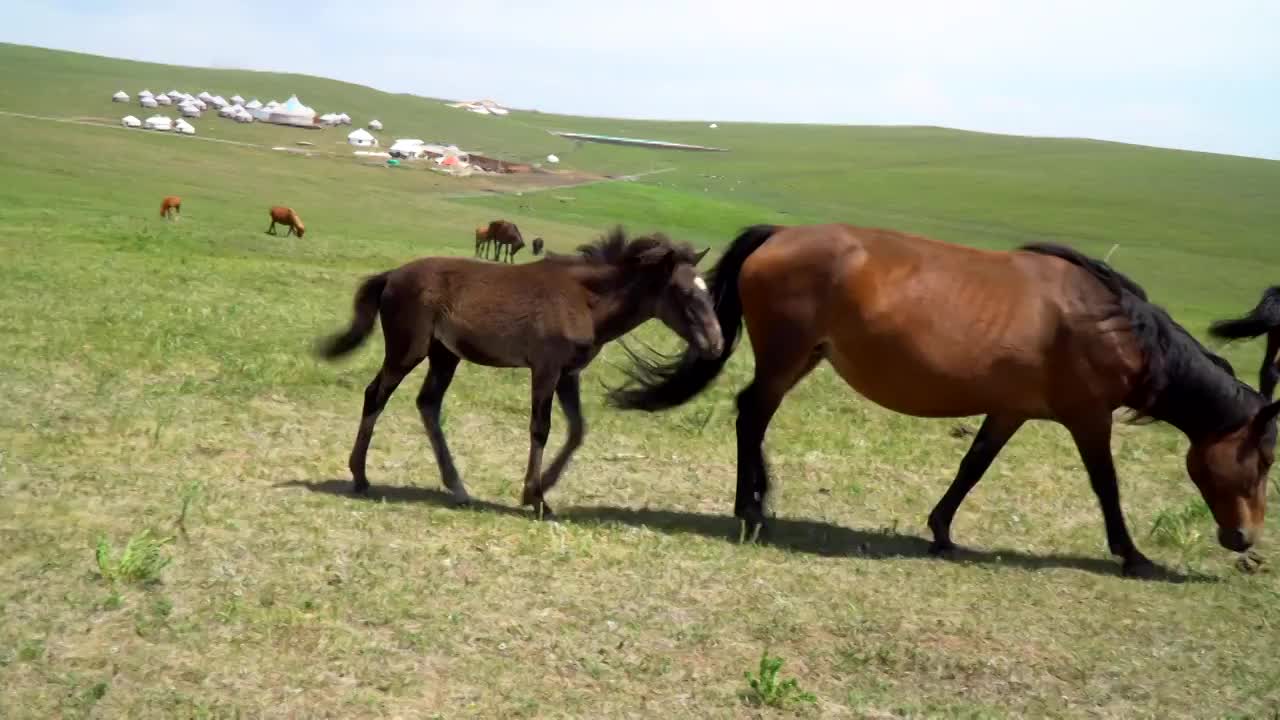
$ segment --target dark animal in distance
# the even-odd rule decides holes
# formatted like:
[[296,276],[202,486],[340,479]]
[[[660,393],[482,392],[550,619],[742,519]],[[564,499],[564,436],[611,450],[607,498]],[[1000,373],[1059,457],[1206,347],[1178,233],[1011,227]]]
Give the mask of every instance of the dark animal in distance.
[[532,254],[535,256],[541,255],[543,251],[544,243],[543,239],[540,237],[535,237],[532,243]]
[[1141,287],[1104,263],[1062,246],[1039,243],[1004,253],[980,250],[889,230],[834,224],[794,227],[754,226],[737,236],[711,272],[711,291],[726,344],[724,354],[710,358],[691,354],[653,361],[637,356],[630,383],[612,391],[610,400],[617,407],[655,411],[683,404],[707,387],[723,368],[733,350],[744,320],[755,357],[754,380],[737,396],[737,486],[734,513],[754,536],[764,527],[769,482],[761,445],[770,421],[786,393],[824,359],[855,391],[889,410],[920,417],[986,416],[947,491],[928,516],[935,554],[953,551],[950,525],[959,506],[1007,442],[1028,419],[1054,420],[1070,430],[1102,509],[1109,550],[1123,560],[1124,573],[1150,577],[1155,567],[1135,546],[1124,520],[1110,446],[1114,408],[1129,407],[1141,418],[1168,422],[1190,438],[1185,467],[1218,522],[1220,545],[1243,552],[1257,541],[1264,523],[1267,473],[1275,458],[1277,404],[1238,380],[1225,360],[1211,353],[1148,299]]
[[276,235],[275,226],[279,224],[287,226],[289,229],[286,233],[286,237],[293,233],[302,239],[305,229],[305,227],[296,212],[290,208],[282,206],[272,206],[269,211],[271,223],[266,233]]
[[166,196],[162,201],[160,212],[161,217],[167,219],[175,219],[180,216],[181,206],[181,199],[177,196]]
[[[557,256],[532,263],[508,266],[462,258],[426,257],[365,279],[355,294],[354,318],[349,328],[323,341],[318,353],[331,360],[354,351],[371,334],[375,319],[380,318],[385,347],[383,365],[365,392],[361,423],[349,459],[355,492],[367,492],[366,456],[378,416],[404,377],[426,358],[430,364],[417,403],[443,482],[459,504],[470,499],[455,467],[439,421],[443,400],[460,360],[491,367],[530,368],[532,384],[530,447],[521,503],[534,506],[540,515],[550,511],[544,496],[558,480],[584,437],[585,424],[580,411],[579,375],[604,345],[655,316],[689,343],[695,355],[719,355],[723,341],[708,292],[695,267],[704,255],[658,234],[629,239],[620,228],[571,255]],[[541,473],[543,452],[550,428],[553,395],[558,398],[569,424],[567,440],[545,473]]]
[[1273,398],[1277,383],[1280,379],[1280,330],[1280,286],[1273,286],[1266,289],[1254,308],[1241,317],[1217,321],[1210,326],[1210,334],[1215,337],[1229,341],[1255,338],[1265,334],[1267,338],[1260,371],[1259,389],[1266,398]]

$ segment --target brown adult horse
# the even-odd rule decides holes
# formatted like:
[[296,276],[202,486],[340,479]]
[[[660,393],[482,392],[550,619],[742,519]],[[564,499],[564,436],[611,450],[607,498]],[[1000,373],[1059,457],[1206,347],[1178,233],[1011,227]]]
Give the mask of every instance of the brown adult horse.
[[[356,493],[368,491],[365,461],[376,420],[402,379],[426,358],[430,366],[417,402],[445,486],[460,504],[469,499],[449,452],[439,421],[443,399],[461,359],[489,367],[528,368],[532,371],[531,443],[521,505],[534,505],[540,515],[550,511],[543,496],[554,486],[586,432],[579,401],[579,374],[606,344],[653,317],[659,319],[689,343],[693,354],[715,356],[722,352],[723,340],[705,284],[694,268],[704,255],[657,234],[628,240],[619,228],[593,244],[581,246],[577,255],[555,256],[535,263],[507,266],[461,258],[427,257],[368,278],[358,287],[352,326],[322,343],[319,354],[331,360],[351,352],[371,334],[375,318],[380,316],[385,345],[383,366],[366,389],[360,426],[349,460]],[[543,452],[550,429],[552,394],[557,397],[569,423],[567,442],[541,477]]]
[[515,253],[525,246],[521,233],[515,224],[505,220],[493,220],[487,225],[477,226],[475,230],[475,256],[488,258],[490,245],[493,248],[493,260],[502,260],[505,250],[507,258],[513,258]]
[[1105,264],[1059,245],[1029,245],[1012,252],[984,251],[892,231],[831,224],[790,227],[758,226],[744,230],[714,267],[711,287],[727,349],[721,356],[706,358],[687,353],[662,364],[639,359],[630,385],[613,390],[610,401],[621,407],[654,411],[682,404],[704,389],[722,369],[734,347],[744,318],[755,357],[755,378],[737,397],[738,480],[735,514],[754,535],[764,526],[768,481],[762,446],[767,427],[785,394],[824,358],[854,390],[890,410],[921,417],[986,416],[950,487],[928,516],[935,554],[954,550],[950,529],[957,508],[1013,434],[1029,419],[1061,422],[1072,434],[1101,506],[1110,551],[1122,558],[1125,574],[1148,575],[1154,568],[1133,543],[1123,516],[1110,447],[1113,409],[1123,406],[1178,427],[1191,441],[1185,464],[1219,525],[1219,542],[1229,550],[1244,551],[1259,538],[1265,510],[1266,474],[1274,459],[1277,405],[1236,379],[1227,362],[1210,353],[1158,307],[1148,302],[1142,288]]
[[181,199],[177,196],[166,196],[162,201],[160,212],[161,217],[167,219],[172,219],[175,215],[180,217],[181,205]]
[[1280,379],[1280,318],[1280,286],[1273,286],[1266,289],[1256,306],[1248,313],[1238,318],[1223,320],[1213,323],[1210,328],[1210,335],[1225,340],[1251,339],[1267,334],[1267,341],[1261,365],[1259,390],[1269,399],[1273,397],[1277,383]]
[[490,223],[487,232],[487,236],[494,246],[494,260],[513,262],[515,254],[526,245],[516,224],[503,220],[497,220]]
[[286,225],[289,229],[286,233],[286,237],[291,233],[296,233],[297,237],[302,238],[305,230],[305,227],[296,212],[290,208],[282,206],[272,206],[269,211],[271,223],[266,232],[269,234],[276,235],[275,228],[276,224]]

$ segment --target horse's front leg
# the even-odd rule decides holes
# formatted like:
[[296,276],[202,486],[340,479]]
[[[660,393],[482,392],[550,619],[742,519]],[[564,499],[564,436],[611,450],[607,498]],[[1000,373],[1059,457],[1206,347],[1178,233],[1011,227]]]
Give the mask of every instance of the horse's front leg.
[[531,396],[530,449],[522,496],[521,504],[533,506],[540,518],[552,514],[543,497],[543,490],[540,484],[542,458],[549,434],[552,411],[552,400],[560,374],[558,369],[535,368],[532,373]]
[[572,456],[582,443],[585,433],[585,422],[581,413],[579,372],[575,370],[562,374],[555,389],[556,394],[568,423],[568,431],[565,443],[540,481],[539,492],[545,494],[556,484],[566,468]]
[[276,224],[273,219],[269,227],[264,233],[269,234],[275,235],[276,234],[274,230]]

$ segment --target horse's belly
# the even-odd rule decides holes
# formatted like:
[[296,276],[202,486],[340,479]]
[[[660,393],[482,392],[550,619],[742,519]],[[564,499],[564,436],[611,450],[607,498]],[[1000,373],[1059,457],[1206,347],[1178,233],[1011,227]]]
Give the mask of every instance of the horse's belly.
[[1042,392],[1012,363],[1005,364],[985,362],[953,365],[937,363],[915,349],[890,341],[859,343],[846,353],[833,346],[827,348],[826,356],[839,375],[857,392],[873,402],[892,411],[920,417],[961,417],[1000,412],[1011,412],[1027,417],[1044,416],[1047,412]]
[[526,364],[522,348],[507,347],[500,339],[486,338],[474,338],[447,323],[437,323],[434,332],[435,338],[441,342],[453,353],[462,359],[475,364],[492,367],[521,367]]

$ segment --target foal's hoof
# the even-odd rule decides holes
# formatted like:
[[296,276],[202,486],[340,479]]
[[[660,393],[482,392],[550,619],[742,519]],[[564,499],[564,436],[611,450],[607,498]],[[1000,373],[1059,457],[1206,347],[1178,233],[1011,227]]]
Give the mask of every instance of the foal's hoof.
[[546,500],[541,500],[533,506],[539,521],[554,521],[556,517],[555,513],[545,501]]
[[739,544],[755,544],[762,540],[767,540],[769,534],[767,524],[762,520],[751,520],[739,518],[739,535],[738,540]]
[[1137,558],[1126,559],[1123,564],[1122,571],[1123,576],[1130,578],[1147,580],[1154,579],[1158,576],[1159,572],[1157,566],[1148,559],[1141,556]]
[[957,547],[949,540],[941,541],[935,539],[930,545],[928,549],[928,553],[933,556],[948,559],[954,558],[957,552]]

